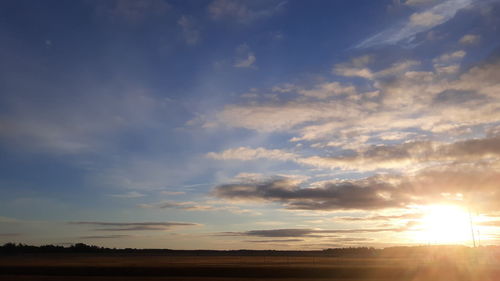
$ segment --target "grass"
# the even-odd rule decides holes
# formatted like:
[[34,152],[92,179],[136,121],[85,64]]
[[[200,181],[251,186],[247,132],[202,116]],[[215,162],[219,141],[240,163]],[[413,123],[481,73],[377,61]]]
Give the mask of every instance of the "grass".
[[500,280],[500,264],[493,261],[483,262],[463,257],[378,258],[295,257],[270,257],[266,256],[256,257],[239,256],[187,257],[130,254],[126,255],[106,254],[23,254],[19,255],[0,257],[0,280],[28,280],[32,281],[51,280],[177,280],[191,281],[196,280],[208,281],[217,280],[243,280],[247,281],[262,280],[294,280],[298,281],[313,280],[392,280],[431,281],[435,280],[458,281],[487,281]]

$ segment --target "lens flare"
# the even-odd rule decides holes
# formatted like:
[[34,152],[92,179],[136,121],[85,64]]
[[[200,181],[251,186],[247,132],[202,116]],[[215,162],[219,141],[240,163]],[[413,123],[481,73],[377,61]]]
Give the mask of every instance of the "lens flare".
[[415,232],[415,240],[421,243],[438,244],[468,244],[471,240],[471,229],[469,213],[461,207],[452,205],[435,205],[431,206],[425,207],[424,212],[425,213],[421,221],[421,226],[420,231]]

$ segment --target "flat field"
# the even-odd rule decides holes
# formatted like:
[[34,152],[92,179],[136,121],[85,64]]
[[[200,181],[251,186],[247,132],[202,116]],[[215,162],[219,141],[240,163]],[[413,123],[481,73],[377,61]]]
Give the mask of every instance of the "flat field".
[[468,258],[438,258],[434,257],[416,258],[385,258],[381,257],[365,258],[256,256],[175,256],[132,254],[20,254],[8,256],[0,256],[0,280],[46,281],[51,280],[95,280],[113,281],[117,280],[132,281],[146,280],[157,281],[164,280],[195,281],[236,280],[240,281],[277,280],[303,281],[308,280],[369,280],[454,281],[466,281],[470,280],[485,281],[500,280],[500,263],[491,260],[487,261]]

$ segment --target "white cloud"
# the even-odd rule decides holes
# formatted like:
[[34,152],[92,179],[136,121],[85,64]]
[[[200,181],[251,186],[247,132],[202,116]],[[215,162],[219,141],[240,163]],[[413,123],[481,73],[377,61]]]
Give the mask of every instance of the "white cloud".
[[426,5],[432,3],[436,2],[436,0],[406,0],[404,3],[405,5],[412,6]]
[[372,79],[373,75],[372,71],[366,66],[371,63],[374,59],[373,57],[368,55],[363,56],[354,58],[348,63],[343,63],[335,65],[332,71],[335,74],[348,77],[360,77],[368,79]]
[[445,17],[439,14],[435,14],[431,12],[424,12],[422,13],[415,13],[410,16],[410,25],[417,26],[425,26],[423,27],[435,26],[443,22],[444,18]]
[[427,31],[436,26],[451,20],[459,10],[466,8],[473,4],[477,0],[447,0],[419,13],[414,13],[405,23],[389,28],[370,37],[359,43],[356,47],[359,48],[365,48],[380,45],[386,45],[397,44],[404,41],[412,41],[416,34]]
[[255,64],[256,58],[256,57],[247,44],[242,44],[236,49],[237,57],[234,62],[233,66],[237,68],[251,68],[251,67],[255,68],[254,62]]
[[470,34],[465,34],[459,41],[459,43],[465,45],[470,45],[477,44],[480,40],[480,35]]
[[304,89],[298,91],[299,94],[309,97],[315,97],[313,98],[323,99],[334,96],[338,95],[345,94],[349,95],[356,94],[356,90],[354,86],[348,85],[350,86],[344,86],[337,82],[327,82],[314,87],[316,88],[306,90]]
[[444,54],[437,58],[432,61],[435,63],[447,63],[451,61],[455,61],[460,60],[466,55],[466,52],[462,50]]
[[271,150],[260,147],[256,148],[240,147],[226,150],[220,153],[211,152],[207,154],[207,157],[220,160],[241,160],[246,161],[251,160],[264,159],[279,160],[283,161],[296,159],[294,158],[298,157],[293,153],[292,153],[277,149],[273,149]]
[[413,60],[406,60],[397,62],[385,69],[375,72],[374,72],[364,65],[366,64],[356,63],[356,58],[350,63],[344,63],[336,64],[333,69],[333,73],[343,76],[350,77],[360,77],[371,80],[377,78],[386,76],[390,76],[402,73],[411,68],[420,64],[420,62]]
[[456,73],[460,70],[460,66],[459,64],[455,64],[444,66],[438,65],[440,64],[435,64],[434,66],[438,74],[452,74]]
[[256,59],[255,55],[251,52],[249,53],[248,53],[246,58],[237,60],[234,65],[234,67],[241,68],[247,68],[251,67],[255,63]]
[[[388,68],[375,72],[370,70],[373,91],[353,93],[354,99],[349,96],[337,95],[339,88],[346,87],[338,82],[320,82],[308,92],[298,84],[282,84],[289,85],[276,88],[277,92],[295,92],[321,98],[321,100],[305,99],[301,96],[290,99],[267,101],[254,100],[245,104],[228,105],[222,110],[203,121],[214,126],[224,126],[254,130],[260,132],[284,132],[292,134],[291,141],[296,142],[304,141],[313,142],[315,148],[321,149],[333,146],[345,149],[358,149],[384,132],[393,131],[412,131],[411,138],[430,137],[446,133],[450,136],[469,134],[474,126],[486,125],[499,120],[500,114],[496,109],[500,103],[499,95],[500,85],[497,78],[499,63],[486,64],[472,68],[457,78],[449,75],[457,73],[461,67],[455,62],[465,56],[465,51],[456,51],[437,57],[436,62],[434,71],[418,71],[413,69],[419,62],[406,60],[395,63]],[[363,66],[363,64],[350,62],[350,66]],[[398,137],[384,140],[399,140]]]

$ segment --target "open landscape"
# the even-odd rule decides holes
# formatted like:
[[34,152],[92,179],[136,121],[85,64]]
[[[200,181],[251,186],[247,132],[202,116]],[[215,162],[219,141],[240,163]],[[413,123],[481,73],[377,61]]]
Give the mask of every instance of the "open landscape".
[[0,256],[0,280],[28,280],[32,281],[51,280],[200,280],[204,281],[221,280],[294,280],[298,281],[313,280],[410,280],[414,281],[433,280],[462,281],[475,280],[479,281],[500,280],[500,252],[495,248],[439,247],[400,248],[378,250],[369,257],[346,254],[339,256],[334,252],[322,251],[299,252],[291,251],[273,251],[272,255],[266,255],[261,251],[179,251],[167,253],[156,252],[114,253],[20,253]]

